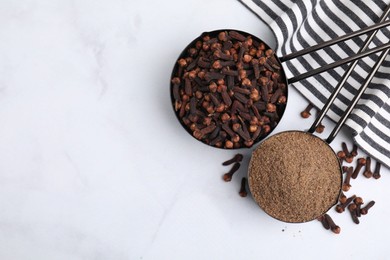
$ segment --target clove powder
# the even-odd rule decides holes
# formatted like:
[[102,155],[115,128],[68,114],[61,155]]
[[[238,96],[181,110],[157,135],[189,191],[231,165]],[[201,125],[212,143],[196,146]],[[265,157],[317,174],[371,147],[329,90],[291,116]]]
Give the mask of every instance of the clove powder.
[[263,210],[271,216],[282,221],[296,223],[309,221],[314,219],[325,213],[337,202],[341,187],[342,177],[339,161],[330,146],[321,139],[309,133],[297,131],[290,131],[277,134],[266,140],[258,146],[252,155],[249,168],[249,187],[254,199]]

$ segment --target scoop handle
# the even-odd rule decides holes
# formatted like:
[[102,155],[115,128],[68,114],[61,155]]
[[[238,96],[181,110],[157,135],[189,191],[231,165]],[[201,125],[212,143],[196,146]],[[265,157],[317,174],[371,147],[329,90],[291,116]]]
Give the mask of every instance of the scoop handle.
[[[341,89],[346,82],[348,78],[351,74],[356,66],[358,62],[358,60],[353,61],[347,69],[338,84],[330,96],[313,123],[308,132],[313,133],[315,130],[319,125],[325,116],[325,115],[335,100]],[[364,52],[369,46],[378,31],[379,30],[376,30],[370,34],[365,41],[359,52]],[[390,5],[388,5],[381,17],[379,22],[382,22],[386,20],[388,15],[390,14]]]
[[370,73],[363,84],[360,88],[350,104],[342,116],[337,123],[336,126],[326,140],[328,144],[332,142],[341,129],[348,117],[351,113],[355,106],[366,89],[370,83],[376,73],[387,56],[390,50],[390,49],[386,49],[388,50],[383,51],[379,58],[372,69]]
[[307,78],[321,73],[340,66],[351,62],[357,61],[357,60],[368,56],[375,53],[380,52],[390,47],[390,42],[379,46],[356,54],[329,64],[327,64],[318,68],[301,74],[288,79],[287,81],[290,85],[290,83],[294,83]]
[[[350,33],[324,42],[322,42],[318,44],[286,55],[282,57],[279,58],[282,63],[289,60],[294,59],[299,57],[313,52],[324,48],[335,44],[341,42],[345,41],[364,34],[372,32],[377,32],[379,28],[380,29],[390,25],[390,20],[381,19],[378,23],[375,24]],[[385,10],[383,14],[384,18],[388,15],[389,10]]]

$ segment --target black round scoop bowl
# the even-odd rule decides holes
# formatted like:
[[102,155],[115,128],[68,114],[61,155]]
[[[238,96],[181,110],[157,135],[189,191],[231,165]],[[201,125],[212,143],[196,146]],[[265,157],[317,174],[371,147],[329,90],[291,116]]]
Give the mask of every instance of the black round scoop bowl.
[[301,131],[286,131],[275,134],[258,145],[252,154],[248,169],[248,182],[250,191],[255,202],[269,215],[278,220],[289,223],[303,223],[316,219],[325,213],[337,203],[341,190],[343,177],[341,165],[337,156],[329,145],[320,138],[310,133]]
[[[249,148],[266,138],[275,128],[284,114],[288,93],[286,76],[279,60],[271,48],[263,41],[255,36],[245,32],[236,30],[223,29],[203,33],[192,41],[182,52],[179,56],[172,72],[170,85],[171,103],[176,116],[183,128],[198,141],[216,148],[229,149]],[[226,35],[227,39],[220,40],[221,33]],[[181,62],[186,59],[185,67]],[[219,62],[220,67],[214,66]],[[189,54],[197,52],[194,56]],[[232,43],[230,47],[228,41]],[[222,53],[221,58],[218,53]]]

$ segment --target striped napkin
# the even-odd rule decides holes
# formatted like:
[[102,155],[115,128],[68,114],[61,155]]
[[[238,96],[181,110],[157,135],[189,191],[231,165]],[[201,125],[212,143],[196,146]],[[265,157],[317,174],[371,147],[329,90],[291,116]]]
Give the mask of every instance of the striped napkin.
[[[270,26],[276,37],[277,43],[276,53],[279,57],[360,29],[378,22],[380,17],[390,1],[375,0],[369,1],[353,0],[239,0]],[[350,128],[355,142],[363,150],[377,160],[390,167],[390,57],[387,57],[345,124]],[[288,78],[352,55],[358,52],[368,36],[364,35],[342,43],[337,44],[316,52],[284,63],[284,67]],[[343,75],[349,65],[345,65],[335,69],[292,84],[299,92],[318,108],[322,107]],[[333,105],[326,115],[336,122],[343,113],[359,88],[380,54],[380,53],[365,58],[360,61]],[[369,48],[389,42],[390,34],[389,29],[380,29]]]

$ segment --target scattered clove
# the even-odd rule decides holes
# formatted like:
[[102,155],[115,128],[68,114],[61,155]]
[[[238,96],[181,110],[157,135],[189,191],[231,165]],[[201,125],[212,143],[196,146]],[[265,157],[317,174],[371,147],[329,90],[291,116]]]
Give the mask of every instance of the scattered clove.
[[347,158],[347,156],[343,159],[348,163],[352,163],[354,158],[352,156],[348,156]]
[[330,229],[330,226],[325,216],[326,215],[322,215],[318,218],[316,219],[319,221],[320,221],[325,229],[328,230]]
[[356,179],[359,173],[362,168],[366,163],[366,159],[364,158],[360,158],[357,160],[357,164],[355,169],[351,177],[353,178],[351,179]]
[[381,164],[380,162],[377,162],[375,168],[373,175],[374,179],[379,179],[381,176],[380,172]]
[[374,206],[375,202],[376,201],[370,201],[366,206],[360,209],[360,213],[363,215],[366,215],[367,214],[369,209],[373,206]]
[[356,212],[357,217],[360,217],[361,215],[361,211],[360,213],[361,206],[363,203],[363,199],[361,197],[357,197],[354,199],[354,203],[357,205]]
[[226,182],[232,181],[231,180],[233,175],[240,167],[240,163],[236,162],[227,174],[226,172],[223,176],[223,180]]
[[237,154],[233,157],[233,158],[226,161],[222,163],[223,166],[227,166],[233,163],[241,162],[243,158],[243,155],[239,153]]
[[354,203],[353,203],[349,205],[348,208],[350,212],[351,216],[352,219],[355,224],[359,224],[360,222],[357,216],[356,209],[357,209],[357,205]]
[[301,112],[301,117],[304,118],[309,118],[311,115],[310,111],[311,111],[313,107],[314,107],[312,103],[309,103],[305,109]]
[[351,187],[350,182],[351,177],[353,172],[353,168],[351,167],[350,166],[347,170],[346,177],[345,175],[344,181],[342,187],[342,191],[347,192],[350,188]]
[[342,142],[342,151],[344,152],[345,156],[344,160],[348,163],[351,163],[353,161],[354,157],[349,151],[345,142]]
[[358,154],[358,150],[357,152],[358,146],[355,144],[353,144],[353,148],[350,154],[354,157],[356,157]]
[[342,151],[344,152],[345,156],[349,156],[350,154],[350,153],[345,142],[342,142],[341,146],[342,144]]
[[247,180],[244,176],[241,181],[241,185],[240,189],[239,194],[241,197],[245,197],[247,196],[247,192],[246,187]]
[[338,157],[340,162],[342,163],[343,160],[345,160],[346,156],[344,152],[345,151],[340,151],[338,152],[337,153],[337,157]]
[[317,133],[323,133],[323,132],[325,128],[325,126],[321,123],[320,123],[315,130]]
[[344,212],[346,207],[356,198],[356,195],[354,195],[350,197],[345,200],[346,201],[342,203],[337,205],[335,209],[336,209],[336,212],[340,213]]
[[370,178],[374,175],[373,174],[371,170],[371,157],[367,157],[366,159],[365,170],[363,173],[363,174],[366,178]]
[[341,228],[337,225],[336,225],[331,217],[327,214],[323,215],[325,216],[326,220],[328,223],[332,232],[336,234],[339,234],[341,232]]
[[347,198],[345,194],[344,195],[343,191],[341,191],[339,199],[339,202],[342,204],[346,202]]

